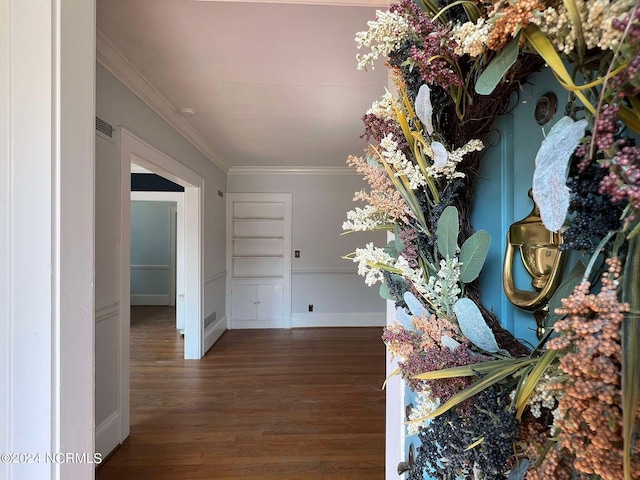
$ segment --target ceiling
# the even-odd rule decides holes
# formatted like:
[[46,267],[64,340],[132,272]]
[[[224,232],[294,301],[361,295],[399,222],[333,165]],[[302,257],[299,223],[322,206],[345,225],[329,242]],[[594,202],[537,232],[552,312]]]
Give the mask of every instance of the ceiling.
[[[361,153],[366,144],[360,137],[363,130],[361,118],[372,102],[381,96],[387,83],[387,71],[382,64],[367,72],[356,70],[355,33],[367,29],[367,21],[374,19],[376,8],[386,8],[383,0],[335,0],[328,2],[313,0],[281,0],[277,2],[249,2],[177,0],[97,0],[98,60],[224,170],[260,167],[300,168],[344,167],[348,155]],[[180,113],[183,108],[194,109],[195,115]]]

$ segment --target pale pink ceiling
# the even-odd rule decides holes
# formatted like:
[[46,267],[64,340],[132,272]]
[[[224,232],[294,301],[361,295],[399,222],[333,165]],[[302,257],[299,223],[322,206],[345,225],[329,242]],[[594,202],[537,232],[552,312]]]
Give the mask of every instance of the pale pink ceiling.
[[99,30],[175,108],[190,107],[198,112],[187,120],[209,143],[218,155],[231,166],[344,166],[348,154],[360,154],[366,143],[358,137],[362,132],[361,117],[375,99],[381,96],[387,83],[386,69],[380,64],[374,71],[365,72],[356,70],[354,33],[366,29],[367,21],[375,18],[375,7],[253,2],[249,3],[181,0],[98,0],[97,22]]

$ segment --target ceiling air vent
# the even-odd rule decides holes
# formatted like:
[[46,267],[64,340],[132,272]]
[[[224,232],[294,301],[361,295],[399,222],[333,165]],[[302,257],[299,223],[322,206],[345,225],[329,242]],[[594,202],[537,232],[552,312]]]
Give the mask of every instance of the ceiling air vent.
[[96,116],[95,123],[96,133],[102,137],[112,142],[113,142],[113,134],[114,130],[113,126],[104,120]]

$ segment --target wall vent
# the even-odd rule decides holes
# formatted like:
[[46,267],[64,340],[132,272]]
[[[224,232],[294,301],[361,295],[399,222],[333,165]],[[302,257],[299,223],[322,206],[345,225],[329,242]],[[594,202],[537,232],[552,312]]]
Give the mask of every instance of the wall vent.
[[217,312],[215,311],[204,319],[204,328],[205,330],[216,321],[217,316]]
[[95,117],[95,125],[96,131],[99,135],[108,140],[113,141],[113,134],[114,130],[113,126],[106,121],[98,117]]

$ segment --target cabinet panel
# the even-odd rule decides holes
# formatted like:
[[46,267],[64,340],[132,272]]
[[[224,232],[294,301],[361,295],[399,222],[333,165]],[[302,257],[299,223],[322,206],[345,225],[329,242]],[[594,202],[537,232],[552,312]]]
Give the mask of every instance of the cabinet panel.
[[274,320],[281,321],[283,318],[283,285],[279,284],[269,285],[271,284],[262,285],[258,285],[258,320]]
[[255,320],[257,317],[258,308],[257,297],[258,285],[243,285],[234,285],[231,292],[232,312],[234,319],[243,320]]
[[283,277],[283,258],[276,258],[258,257],[254,258],[248,257],[233,258],[233,276],[236,278],[255,278],[278,277]]
[[284,237],[284,222],[280,221],[266,220],[235,220],[233,223],[233,237]]
[[284,240],[281,238],[233,238],[233,257],[244,256],[282,256],[284,252]]
[[254,219],[283,219],[284,206],[283,203],[277,202],[234,202],[233,211],[233,218],[240,219]]

